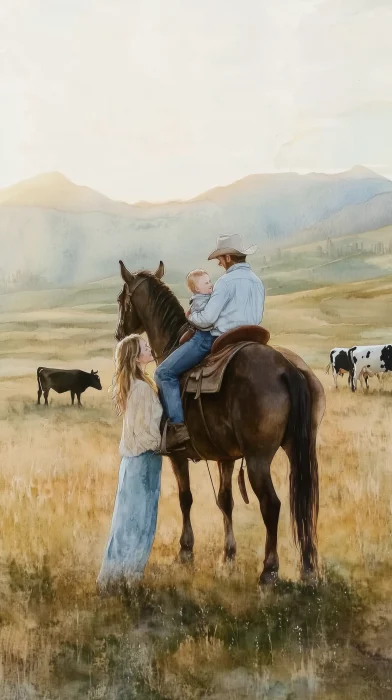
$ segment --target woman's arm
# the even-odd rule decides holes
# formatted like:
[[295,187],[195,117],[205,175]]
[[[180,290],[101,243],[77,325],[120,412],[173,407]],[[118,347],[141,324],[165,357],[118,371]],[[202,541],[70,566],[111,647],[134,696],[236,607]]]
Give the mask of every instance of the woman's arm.
[[150,450],[155,450],[159,447],[160,441],[160,422],[162,414],[162,407],[157,396],[151,387],[145,382],[138,382],[128,399],[126,412],[124,416],[124,439],[125,445],[130,451],[139,453]]

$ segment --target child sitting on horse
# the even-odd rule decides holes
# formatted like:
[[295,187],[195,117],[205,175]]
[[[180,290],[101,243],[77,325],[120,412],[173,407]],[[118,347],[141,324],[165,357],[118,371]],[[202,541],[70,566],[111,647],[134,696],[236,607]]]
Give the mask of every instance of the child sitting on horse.
[[209,300],[213,290],[213,285],[207,271],[200,269],[196,269],[187,274],[186,280],[188,288],[192,293],[189,303],[189,308],[186,314],[188,318],[192,312],[199,312],[204,310]]

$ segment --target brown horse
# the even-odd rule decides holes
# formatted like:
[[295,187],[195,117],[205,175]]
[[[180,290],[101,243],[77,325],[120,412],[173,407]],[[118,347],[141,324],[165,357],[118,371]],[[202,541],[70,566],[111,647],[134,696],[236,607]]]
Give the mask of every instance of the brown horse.
[[[302,577],[313,576],[317,570],[316,531],[319,499],[318,488],[318,467],[316,451],[316,433],[324,408],[324,392],[319,381],[303,361],[294,354],[288,352],[291,362],[283,356],[285,350],[252,343],[240,350],[227,368],[220,392],[202,396],[205,417],[210,431],[210,440],[206,433],[196,401],[187,401],[186,418],[194,446],[203,457],[218,461],[220,480],[218,503],[224,515],[225,544],[224,557],[229,560],[235,558],[236,546],[232,525],[233,500],[232,495],[232,477],[235,460],[245,456],[249,481],[259,501],[261,512],[267,532],[264,565],[260,580],[261,584],[276,581],[278,571],[277,536],[280,502],[273,485],[270,472],[271,462],[279,447],[283,448],[290,460],[290,504],[294,536],[300,551]],[[162,281],[164,266],[162,261],[154,275],[146,270],[131,274],[120,260],[121,274],[125,284],[118,298],[119,316],[115,336],[118,341],[132,333],[146,332],[158,364],[177,346],[181,329],[186,322],[185,313],[177,298]],[[183,526],[180,542],[180,560],[192,559],[194,539],[190,518],[190,511],[192,503],[187,452],[180,452],[170,457],[178,483],[180,504],[183,517]]]

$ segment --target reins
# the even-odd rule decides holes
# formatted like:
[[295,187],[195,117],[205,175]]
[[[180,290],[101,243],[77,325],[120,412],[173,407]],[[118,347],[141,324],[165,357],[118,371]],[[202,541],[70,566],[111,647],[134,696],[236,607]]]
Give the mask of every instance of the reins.
[[[222,512],[223,516],[227,519],[227,515],[223,510],[218,501],[218,500],[215,488],[210,469],[208,459],[203,456],[196,447],[193,441],[191,435],[190,437],[191,446],[196,454],[197,454],[201,461],[205,461],[213,491],[214,497],[216,504],[221,512]],[[208,428],[207,429],[207,435],[214,446],[216,447],[215,443],[212,440]],[[201,405],[201,412],[203,419],[204,425],[206,428],[206,425],[203,411]],[[167,422],[166,424],[165,428],[167,426]]]
[[[209,464],[208,459],[202,455],[196,447],[190,434],[191,446],[201,460],[205,462],[208,472],[213,491],[214,497],[216,504],[226,520],[228,519],[227,515],[219,504]],[[238,483],[241,494],[245,503],[249,503],[249,500],[247,496],[244,478],[244,458],[242,455],[240,470],[238,476]],[[210,441],[215,448],[219,449],[213,440],[207,424],[205,418],[202,406],[201,397],[199,396],[198,402],[203,423],[207,436]]]
[[214,484],[211,473],[208,460],[206,458],[205,461],[209,475],[213,491],[214,495],[215,501],[218,507],[222,512],[225,515],[221,507],[218,502],[218,501]]
[[[220,505],[217,497],[215,488],[210,469],[208,460],[207,459],[203,460],[205,461],[209,475],[213,491],[216,504],[222,513],[225,518],[228,519],[228,517]],[[241,465],[239,475],[242,471],[243,473],[244,463],[244,457],[242,457],[241,461]],[[248,502],[250,501],[246,501],[244,502]]]

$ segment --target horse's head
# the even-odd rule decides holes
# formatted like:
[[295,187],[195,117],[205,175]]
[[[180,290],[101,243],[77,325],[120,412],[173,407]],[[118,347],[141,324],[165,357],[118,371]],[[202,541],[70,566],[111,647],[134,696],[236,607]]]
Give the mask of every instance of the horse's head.
[[[123,288],[117,299],[119,310],[118,320],[115,335],[116,340],[119,341],[125,337],[133,333],[141,333],[145,331],[143,324],[133,302],[133,295],[136,290],[148,276],[146,272],[132,273],[127,269],[122,261],[119,261],[121,273],[124,282]],[[164,263],[161,261],[154,275],[159,279],[163,278],[164,272]]]

